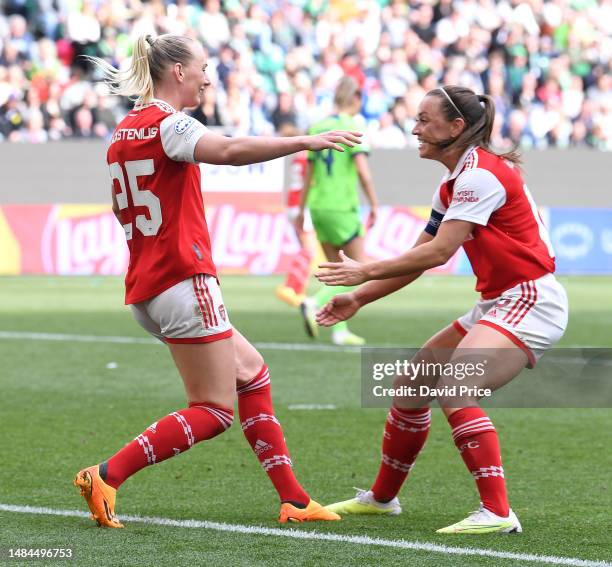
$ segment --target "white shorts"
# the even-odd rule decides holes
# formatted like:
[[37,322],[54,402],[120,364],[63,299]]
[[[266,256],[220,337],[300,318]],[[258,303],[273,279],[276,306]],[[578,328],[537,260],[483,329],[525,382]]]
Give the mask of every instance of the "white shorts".
[[499,297],[486,300],[482,299],[477,302],[473,309],[452,323],[454,328],[464,335],[477,323],[494,328],[505,335],[526,352],[529,359],[529,367],[533,367],[542,355],[559,341],[566,329],[568,318],[568,302],[565,290],[552,274],[548,274],[538,279],[523,282],[512,288],[503,292]]
[[[303,228],[304,232],[312,232],[314,229],[309,209],[305,209],[304,214],[304,219]],[[286,210],[286,215],[289,221],[293,223],[296,220],[299,213],[299,209],[298,205],[293,207],[288,207]]]
[[147,331],[165,343],[206,343],[232,337],[232,329],[217,279],[211,275],[198,274],[179,283],[150,299],[130,306],[137,322]]

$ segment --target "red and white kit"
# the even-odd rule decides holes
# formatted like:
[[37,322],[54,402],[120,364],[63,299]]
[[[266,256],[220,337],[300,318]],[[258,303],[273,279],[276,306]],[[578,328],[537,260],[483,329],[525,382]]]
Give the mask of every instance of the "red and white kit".
[[505,160],[478,147],[471,147],[463,154],[454,171],[444,179],[433,199],[433,210],[441,217],[441,222],[464,219],[477,225],[463,246],[477,278],[476,290],[481,293],[481,299],[472,310],[454,322],[454,327],[466,334],[474,324],[483,324],[497,329],[526,351],[531,365],[560,339],[567,325],[568,310],[567,297],[563,288],[552,275],[555,269],[554,253],[548,234],[531,195],[523,182],[519,170]]
[[126,280],[125,304],[130,304],[138,321],[147,330],[169,342],[202,342],[224,338],[231,335],[231,329],[216,278],[216,268],[212,260],[210,240],[205,217],[201,189],[200,169],[194,159],[195,145],[208,130],[200,122],[160,100],[134,109],[119,123],[112,137],[107,156],[113,187],[130,252],[130,259]]
[[[289,169],[289,176],[287,190],[287,204],[286,213],[289,220],[294,221],[298,215],[301,201],[306,170],[308,162],[307,157],[307,152],[303,151],[296,154],[292,157]],[[303,229],[307,232],[313,232],[313,227],[310,212],[306,209],[304,215],[304,224]]]

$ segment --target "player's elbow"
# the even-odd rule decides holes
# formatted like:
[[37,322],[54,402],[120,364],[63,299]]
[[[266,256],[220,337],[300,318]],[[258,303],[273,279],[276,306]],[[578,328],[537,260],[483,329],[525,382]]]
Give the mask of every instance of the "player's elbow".
[[448,245],[438,245],[433,248],[432,255],[431,259],[433,264],[431,267],[436,267],[441,266],[447,263],[452,257],[456,251],[456,247]]
[[245,165],[249,163],[245,158],[240,151],[235,148],[229,148],[226,152],[224,164],[225,163],[226,165],[237,166]]
[[223,150],[224,163],[228,165],[237,166],[247,165],[254,162],[253,157],[251,154],[249,142],[251,138],[247,137],[228,138],[228,142]]
[[240,143],[238,139],[225,136],[215,136],[213,144],[210,140],[206,140],[204,135],[201,140],[196,145],[194,153],[194,158],[196,162],[212,164],[213,165],[243,165],[240,162]]

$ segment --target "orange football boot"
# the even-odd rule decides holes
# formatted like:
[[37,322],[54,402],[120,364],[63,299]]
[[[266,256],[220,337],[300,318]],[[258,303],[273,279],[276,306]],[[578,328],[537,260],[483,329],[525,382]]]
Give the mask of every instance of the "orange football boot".
[[78,472],[73,482],[74,485],[80,488],[80,493],[85,499],[92,514],[91,518],[97,522],[99,526],[103,526],[111,528],[122,528],[124,527],[117,518],[114,511],[116,495],[116,490],[104,482],[99,474],[99,465],[94,465]]
[[304,509],[297,508],[289,503],[282,503],[279,518],[280,523],[292,522],[319,521],[334,521],[341,520],[341,517],[337,514],[328,510],[313,500],[310,500],[308,506]]

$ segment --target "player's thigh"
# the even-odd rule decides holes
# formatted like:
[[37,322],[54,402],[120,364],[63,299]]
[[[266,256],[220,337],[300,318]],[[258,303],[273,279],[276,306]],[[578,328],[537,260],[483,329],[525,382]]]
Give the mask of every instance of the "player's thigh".
[[[444,376],[439,380],[437,387],[443,390],[453,386],[462,386],[477,391],[487,389],[494,391],[502,387],[520,374],[527,365],[529,360],[526,352],[504,334],[490,327],[476,324],[467,334],[456,347],[450,362],[455,371],[452,375]],[[445,414],[450,415],[462,407],[477,405],[478,393],[437,398]]]
[[364,252],[364,239],[362,235],[358,235],[348,242],[342,248],[347,256],[359,262],[365,262],[367,259]]
[[239,387],[254,378],[261,370],[264,363],[263,357],[255,347],[234,327],[233,337],[234,341],[236,362],[236,385]]
[[[449,362],[452,357],[454,350],[464,337],[453,325],[449,325],[438,332],[430,338],[426,342],[412,358],[411,363],[416,366],[420,363],[422,368],[431,368],[433,364],[444,364]],[[402,386],[414,386],[418,392],[421,386],[434,387],[440,377],[433,372],[422,372],[417,375],[402,375],[395,378],[393,386],[397,391]],[[406,408],[424,407],[433,399],[428,395],[407,397],[397,396],[394,400],[394,406],[401,408]]]
[[206,402],[225,407],[233,407],[236,387],[236,364],[234,343],[232,337],[205,343],[167,343],[182,379],[189,402]]
[[335,245],[328,242],[322,242],[321,245],[327,259],[332,262],[340,261],[339,252],[342,249],[346,255],[355,260],[361,262],[366,261],[364,250],[364,242],[363,237],[357,236],[344,245]]
[[321,247],[328,261],[332,262],[336,262],[340,261],[339,252],[340,248],[328,242],[321,242]]

